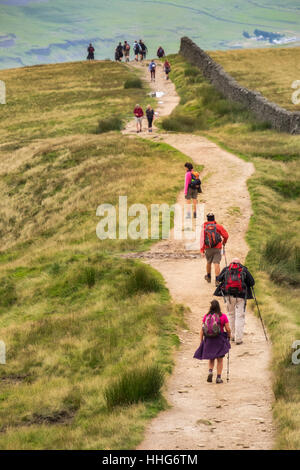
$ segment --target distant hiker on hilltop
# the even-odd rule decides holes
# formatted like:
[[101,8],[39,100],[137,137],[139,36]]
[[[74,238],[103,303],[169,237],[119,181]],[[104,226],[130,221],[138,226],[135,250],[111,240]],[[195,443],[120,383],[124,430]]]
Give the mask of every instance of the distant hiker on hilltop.
[[130,58],[130,46],[128,42],[126,41],[124,41],[123,49],[125,58],[125,62],[129,62]]
[[146,110],[146,114],[148,122],[148,132],[152,133],[152,125],[154,117],[154,113],[155,115],[153,108],[149,105],[148,105]]
[[137,129],[137,133],[142,132],[142,122],[144,114],[143,110],[139,104],[136,104],[135,108],[134,109],[134,114],[136,119]]
[[169,62],[168,61],[167,59],[164,64],[164,69],[166,77],[166,80],[169,80],[169,74],[171,71],[171,67]]
[[217,278],[219,284],[214,294],[216,296],[223,296],[226,303],[229,319],[230,327],[232,331],[232,340],[236,342],[237,345],[242,344],[245,322],[245,312],[247,299],[253,299],[252,288],[255,284],[254,278],[245,266],[243,266],[238,258],[234,258],[227,268],[226,266]]
[[153,59],[150,63],[148,68],[150,72],[151,82],[154,81],[155,83],[156,69],[156,64]]
[[201,235],[200,248],[200,252],[206,257],[207,263],[207,268],[206,266],[207,273],[205,276],[205,280],[209,283],[211,283],[211,266],[213,262],[215,269],[216,283],[216,287],[218,284],[217,277],[220,273],[220,264],[222,256],[222,246],[225,246],[229,236],[227,232],[222,225],[216,223],[214,214],[210,213],[207,216],[207,222],[204,223],[203,229]]
[[88,60],[94,60],[94,54],[95,50],[91,43],[90,43],[87,49],[88,54],[87,59]]
[[117,61],[121,61],[123,57],[123,47],[120,41],[117,47],[116,46],[115,55],[115,60]]
[[231,347],[230,344],[230,340],[231,332],[227,316],[221,312],[220,306],[218,300],[213,300],[208,313],[204,317],[202,323],[202,327],[200,331],[200,345],[193,357],[200,360],[209,360],[208,366],[209,368],[207,382],[212,382],[215,359],[217,359],[217,374],[216,383],[218,384],[223,383],[221,376],[223,368],[223,358],[229,351]]
[[157,51],[157,54],[158,58],[161,58],[165,56],[165,52],[163,48],[160,46]]
[[139,41],[140,51],[140,60],[143,61],[143,59],[146,59],[146,55],[148,51],[147,47],[142,40]]
[[136,42],[138,41],[134,41],[133,48],[135,56],[135,60],[138,61],[138,56],[140,52],[140,47],[138,43]]
[[[197,202],[198,192],[202,192],[201,187],[201,181],[199,177],[199,173],[194,171],[191,163],[188,162],[184,165],[186,169],[185,184],[184,188],[185,198],[190,205],[193,200],[193,208],[194,218],[198,217],[197,216]],[[187,218],[191,218],[191,214],[189,211],[187,214]]]

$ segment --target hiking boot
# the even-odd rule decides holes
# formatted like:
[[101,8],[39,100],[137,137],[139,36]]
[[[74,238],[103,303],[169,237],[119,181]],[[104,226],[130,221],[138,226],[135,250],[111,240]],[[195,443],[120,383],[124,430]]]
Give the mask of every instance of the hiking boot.
[[186,218],[189,219],[191,218],[191,214],[189,212],[187,215],[186,213]]
[[213,378],[213,373],[211,372],[210,371],[207,378],[207,382],[211,383]]
[[237,345],[243,344],[243,341],[238,341],[240,342],[236,342],[236,346]]
[[194,218],[197,218],[197,214],[198,213],[194,212]]
[[218,384],[223,383],[223,379],[222,381],[221,377],[217,377],[216,382]]
[[208,283],[211,283],[211,276],[205,275],[204,278]]

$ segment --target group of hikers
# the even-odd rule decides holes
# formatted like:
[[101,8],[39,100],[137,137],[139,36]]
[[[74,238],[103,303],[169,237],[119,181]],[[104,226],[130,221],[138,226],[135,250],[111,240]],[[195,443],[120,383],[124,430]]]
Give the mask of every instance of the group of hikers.
[[[130,62],[130,55],[131,47],[128,41],[125,40],[123,44],[120,41],[115,50],[115,60],[121,62],[124,57],[124,62]],[[142,39],[138,41],[135,40],[132,46],[132,49],[134,53],[135,61],[141,61],[145,60],[148,52],[148,48],[147,47]],[[95,49],[91,42],[87,49],[88,55],[86,60],[95,60]],[[160,45],[157,50],[157,57],[160,59],[165,56],[165,51]]]
[[[207,213],[207,220],[203,225],[201,235],[200,252],[206,259],[206,273],[204,277],[208,284],[212,282],[212,265],[214,265],[215,277],[215,287],[214,296],[223,298],[227,308],[227,315],[222,312],[218,300],[212,300],[208,313],[203,317],[200,335],[200,345],[193,357],[200,360],[205,359],[209,361],[207,382],[212,382],[214,365],[217,360],[217,371],[216,384],[224,383],[221,377],[223,368],[223,359],[231,348],[230,341],[238,345],[243,343],[245,321],[246,303],[248,299],[253,299],[253,287],[255,282],[247,267],[242,264],[239,258],[234,258],[227,266],[225,248],[229,235],[225,228],[216,222],[214,213]],[[193,169],[192,163],[188,162],[184,164],[186,170],[184,187],[185,199],[189,204],[193,203],[193,216],[197,218],[197,199],[199,192],[202,192],[200,176],[198,172]],[[220,265],[223,253],[224,254],[226,266],[220,273]],[[187,214],[187,218],[191,218],[191,210]]]

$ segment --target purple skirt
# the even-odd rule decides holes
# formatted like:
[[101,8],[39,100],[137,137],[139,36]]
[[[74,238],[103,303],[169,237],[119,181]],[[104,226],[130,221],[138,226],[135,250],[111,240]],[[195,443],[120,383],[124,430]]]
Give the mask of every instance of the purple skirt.
[[212,338],[204,338],[199,347],[196,351],[193,357],[200,360],[205,359],[213,359],[225,356],[228,352],[231,347],[229,342],[228,337],[226,332],[222,332],[219,336]]

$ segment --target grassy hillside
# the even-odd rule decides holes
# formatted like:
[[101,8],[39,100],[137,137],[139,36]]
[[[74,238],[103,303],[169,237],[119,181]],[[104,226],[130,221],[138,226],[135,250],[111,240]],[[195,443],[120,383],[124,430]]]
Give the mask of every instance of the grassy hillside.
[[[1,249],[0,254],[0,337],[7,345],[7,365],[0,365],[0,449],[133,449],[139,441],[146,421],[165,405],[159,393],[162,375],[172,369],[172,352],[179,343],[175,328],[182,323],[183,309],[173,304],[160,276],[151,268],[118,256],[127,251],[144,249],[150,243],[144,240],[100,241],[96,235],[96,208],[103,203],[117,204],[119,195],[128,195],[128,203],[174,202],[182,182],[184,156],[165,145],[123,137],[119,132],[97,135],[98,118],[118,115],[125,118],[137,101],[145,103],[147,89],[124,89],[124,83],[131,75],[125,66],[105,63],[77,63],[4,72],[8,88],[8,104],[0,108],[2,142],[7,142],[1,147],[0,192]],[[111,397],[117,378],[132,377],[133,403],[126,403],[123,382],[117,383],[118,407],[104,397]]]
[[[163,128],[173,131],[190,131],[204,135],[242,157],[254,163],[256,171],[248,182],[254,213],[251,220],[247,238],[250,246],[247,264],[255,276],[257,284],[257,296],[273,342],[273,353],[272,368],[274,372],[274,391],[275,395],[274,414],[277,431],[276,447],[282,449],[300,449],[300,367],[292,364],[292,343],[300,338],[299,306],[300,296],[300,252],[299,237],[300,225],[299,212],[300,190],[300,168],[299,164],[300,150],[300,136],[293,136],[271,130],[265,123],[257,123],[254,117],[245,109],[224,99],[203,77],[199,69],[193,67],[180,56],[171,56],[172,70],[171,76],[181,97],[180,105],[169,118],[165,118],[162,123]],[[278,51],[280,67],[277,75],[274,56],[256,54],[256,68],[249,72],[250,77],[254,75],[256,70],[274,68],[272,80],[280,85],[282,78],[282,51]],[[285,70],[292,70],[295,61],[299,55],[299,50],[292,50],[284,56],[289,58],[284,65]],[[240,70],[239,63],[251,63],[254,52],[239,52],[240,61],[235,61],[236,71]],[[229,51],[230,73],[234,69],[233,53]],[[262,89],[263,84],[257,83],[257,89]]]
[[254,90],[259,91],[268,99],[291,111],[300,111],[300,104],[296,105],[292,103],[292,94],[295,90],[291,88],[292,83],[300,78],[300,47],[294,48],[262,49],[253,49],[246,52],[241,50],[223,52],[221,51],[215,51],[209,52],[212,58],[222,65],[240,84]]

